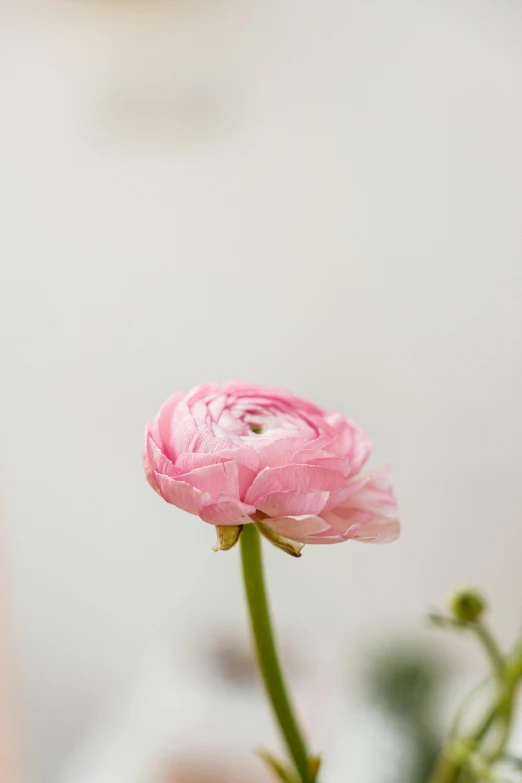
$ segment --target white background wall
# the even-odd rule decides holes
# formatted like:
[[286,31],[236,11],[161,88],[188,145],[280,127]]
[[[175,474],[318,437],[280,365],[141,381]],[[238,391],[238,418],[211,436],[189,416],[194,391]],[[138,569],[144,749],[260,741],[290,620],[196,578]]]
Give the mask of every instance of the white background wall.
[[390,630],[421,630],[423,614],[456,584],[480,583],[492,601],[497,629],[509,641],[520,621],[522,381],[522,9],[518,1],[365,2],[356,0],[201,3],[23,1],[1,7],[1,310],[2,326],[1,477],[10,608],[32,769],[47,779],[110,691],[131,674],[149,644],[168,633],[187,651],[197,644],[205,625],[244,627],[237,553],[214,555],[212,529],[159,501],[143,480],[140,459],[142,428],[169,392],[209,379],[237,378],[290,388],[358,420],[375,440],[375,460],[393,462],[404,527],[402,540],[388,549],[356,545],[311,549],[296,563],[270,552],[269,566],[279,622],[307,644],[316,664],[344,670],[369,640]]

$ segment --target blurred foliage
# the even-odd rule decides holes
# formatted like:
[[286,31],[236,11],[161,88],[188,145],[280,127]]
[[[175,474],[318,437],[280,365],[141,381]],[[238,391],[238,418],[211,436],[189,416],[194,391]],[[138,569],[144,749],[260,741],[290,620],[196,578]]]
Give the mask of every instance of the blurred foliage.
[[442,739],[437,728],[437,707],[438,695],[446,672],[444,667],[428,650],[412,644],[402,643],[386,649],[371,659],[366,671],[366,690],[371,703],[389,719],[397,736],[403,739],[403,751],[399,769],[391,773],[390,781],[398,783],[425,783],[439,751]]

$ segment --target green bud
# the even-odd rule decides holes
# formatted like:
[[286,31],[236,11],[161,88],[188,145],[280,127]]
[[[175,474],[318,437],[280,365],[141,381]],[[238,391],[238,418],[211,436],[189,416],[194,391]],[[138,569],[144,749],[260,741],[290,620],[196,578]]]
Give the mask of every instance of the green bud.
[[224,525],[220,526],[216,526],[217,542],[215,547],[213,547],[213,551],[229,550],[238,543],[242,530],[242,525]]
[[450,610],[455,618],[460,621],[473,623],[479,620],[486,608],[486,603],[480,594],[476,591],[472,589],[464,589],[456,593],[450,598],[449,605]]

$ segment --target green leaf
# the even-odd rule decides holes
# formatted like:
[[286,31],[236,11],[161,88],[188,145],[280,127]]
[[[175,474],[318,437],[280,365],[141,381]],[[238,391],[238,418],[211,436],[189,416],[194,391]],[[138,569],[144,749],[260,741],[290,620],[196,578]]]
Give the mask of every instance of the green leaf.
[[441,614],[437,612],[431,612],[428,616],[429,621],[435,625],[445,628],[462,628],[466,626],[466,623]]
[[225,551],[230,549],[238,543],[243,527],[242,525],[224,525],[222,526],[216,526],[217,540],[216,546],[213,547],[213,551]]
[[322,760],[320,754],[316,754],[309,757],[308,762],[308,775],[311,783],[315,783],[318,774],[321,766]]
[[267,750],[262,749],[257,752],[259,756],[276,775],[282,783],[299,783],[299,779],[292,769],[290,769]]

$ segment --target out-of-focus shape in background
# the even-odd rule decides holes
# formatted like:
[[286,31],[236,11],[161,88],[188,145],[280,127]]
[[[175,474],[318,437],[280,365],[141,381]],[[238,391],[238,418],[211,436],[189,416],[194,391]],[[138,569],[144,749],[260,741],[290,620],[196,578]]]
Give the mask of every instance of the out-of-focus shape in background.
[[[518,0],[441,2],[338,0],[142,0],[19,0],[0,5],[1,165],[0,297],[2,378],[0,478],[5,505],[7,574],[29,765],[36,783],[52,783],[82,755],[112,702],[133,689],[153,649],[176,650],[182,673],[211,635],[244,633],[245,617],[236,552],[213,554],[213,530],[157,499],[143,479],[139,456],[143,426],[170,392],[206,380],[232,377],[287,387],[358,420],[374,438],[374,462],[392,461],[404,524],[402,540],[390,547],[308,547],[300,561],[266,553],[278,627],[294,644],[326,695],[347,678],[334,732],[321,709],[313,738],[331,740],[331,780],[349,746],[346,731],[358,689],[360,657],[395,633],[414,634],[480,676],[480,659],[463,641],[441,636],[421,623],[426,611],[456,585],[479,584],[488,597],[502,642],[512,640],[520,618],[520,444],[522,440],[522,234],[519,227],[522,198],[522,8]],[[458,689],[450,690],[445,707],[453,708]]]
[[[12,626],[5,587],[8,581],[5,569],[5,556],[0,558],[0,780],[12,783],[23,783],[24,767],[23,750],[20,738],[20,720],[19,707],[17,699],[17,674],[13,659],[13,649]],[[3,540],[4,527],[0,524],[0,540]]]
[[[83,95],[81,109],[88,129],[101,140],[119,146],[136,143],[157,145],[166,152],[176,146],[207,143],[226,134],[240,131],[258,37],[256,33],[256,7],[253,0],[74,0],[54,12],[61,37],[59,43],[66,57],[73,56],[76,61],[75,85],[80,73],[89,96]],[[77,40],[79,28],[82,32],[83,48],[78,51]]]
[[[280,742],[265,703],[265,697],[246,637],[228,636],[216,630],[213,641],[204,635],[199,649],[180,657],[180,645],[164,643],[146,657],[130,688],[113,699],[111,709],[100,715],[80,747],[73,751],[60,777],[59,783],[217,783],[270,783],[271,777],[255,751],[264,747],[279,748]],[[295,665],[295,654],[289,657],[290,680],[301,705],[305,724],[309,730],[317,728],[317,714],[324,707],[325,695],[320,680],[309,671]]]
[[[370,707],[380,726],[372,738],[363,720],[363,729],[369,737],[366,741],[367,752],[357,771],[357,780],[363,783],[367,780],[380,780],[384,783],[425,783],[428,779],[445,737],[439,726],[440,702],[446,686],[447,671],[442,661],[426,649],[403,641],[388,643],[378,654],[374,654],[365,672],[366,686],[366,702]],[[373,753],[375,745],[381,741],[383,746],[379,754]],[[371,770],[371,764],[380,764],[379,770]],[[386,744],[390,750],[387,758],[383,748]]]

